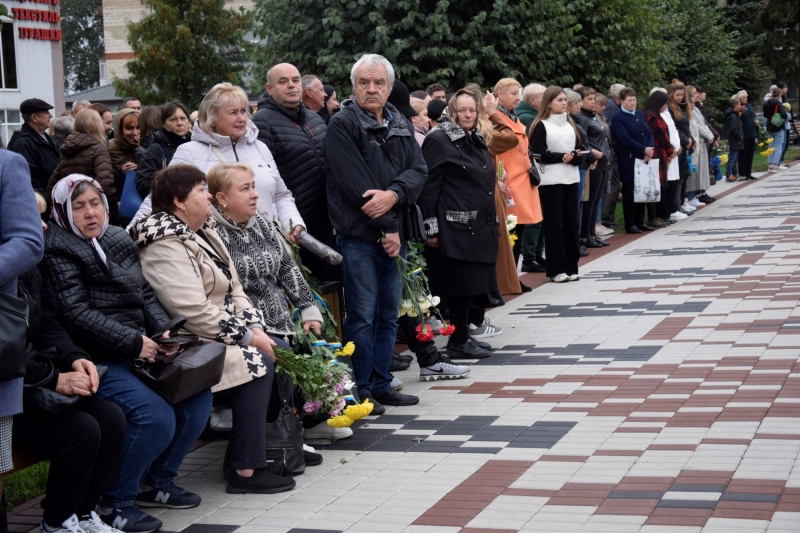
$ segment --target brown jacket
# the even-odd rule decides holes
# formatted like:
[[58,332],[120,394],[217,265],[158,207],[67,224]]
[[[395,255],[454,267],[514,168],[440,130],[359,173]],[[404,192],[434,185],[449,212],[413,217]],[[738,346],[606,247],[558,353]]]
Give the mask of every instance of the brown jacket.
[[264,318],[246,296],[230,257],[220,237],[207,225],[200,230],[207,239],[192,231],[176,217],[165,213],[158,213],[139,220],[129,231],[139,247],[143,273],[161,303],[171,316],[184,315],[187,319],[185,329],[205,340],[228,344],[222,379],[211,391],[217,392],[237,386],[266,375],[266,367],[259,351],[248,345],[252,335],[247,326],[263,327]]
[[90,134],[78,132],[72,132],[66,139],[61,148],[61,157],[57,166],[48,183],[46,192],[48,196],[57,182],[68,175],[77,173],[92,177],[100,183],[111,207],[112,203],[115,207],[118,199],[114,183],[111,159],[108,148],[96,138]]
[[136,162],[135,155],[136,155],[137,147],[128,145],[115,138],[109,141],[108,149],[110,153],[114,169],[120,169],[126,162]]

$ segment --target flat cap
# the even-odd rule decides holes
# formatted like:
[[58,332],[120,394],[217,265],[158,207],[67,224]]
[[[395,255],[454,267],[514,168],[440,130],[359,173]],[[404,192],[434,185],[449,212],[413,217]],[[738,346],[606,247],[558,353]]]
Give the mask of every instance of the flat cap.
[[53,106],[40,99],[34,98],[23,101],[20,106],[20,114],[26,115],[34,113],[40,111],[47,111],[54,108]]

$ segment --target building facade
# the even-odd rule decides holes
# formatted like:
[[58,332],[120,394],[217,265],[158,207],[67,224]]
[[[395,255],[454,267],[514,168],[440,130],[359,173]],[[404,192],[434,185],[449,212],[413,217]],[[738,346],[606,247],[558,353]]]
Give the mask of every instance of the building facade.
[[19,111],[20,102],[30,98],[39,98],[54,105],[56,114],[64,110],[64,81],[59,0],[0,0],[0,4],[6,5],[10,17],[0,17],[2,28],[0,32],[0,136],[5,146],[13,132],[21,127],[22,120]]
[[[103,0],[103,15],[105,50],[105,79],[109,82],[115,77],[123,78],[127,77],[127,62],[135,57],[127,41],[128,31],[128,23],[137,22],[145,15],[147,6],[143,0]],[[225,0],[226,7],[236,9],[243,7],[248,10],[252,8],[252,0]]]

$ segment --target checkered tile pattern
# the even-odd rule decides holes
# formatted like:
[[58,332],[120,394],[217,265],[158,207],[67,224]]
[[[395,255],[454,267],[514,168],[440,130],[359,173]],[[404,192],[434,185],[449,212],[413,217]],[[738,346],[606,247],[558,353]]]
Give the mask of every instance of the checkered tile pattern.
[[[380,532],[405,533],[629,532],[633,533],[800,532],[800,243],[800,165],[750,184],[717,184],[709,193],[721,199],[674,226],[638,237],[612,237],[609,251],[582,267],[580,283],[544,284],[488,314],[505,333],[487,340],[497,349],[490,358],[473,362],[468,380],[419,383],[415,368],[396,374],[405,384],[404,392],[420,395],[421,403],[360,421],[352,438],[330,445],[323,452],[326,461],[297,478],[298,489],[280,495],[226,495],[220,471],[225,442],[214,442],[192,453],[182,467],[179,484],[204,496],[197,509],[157,511],[167,530],[216,533],[215,525],[242,533]],[[529,274],[532,287],[541,274]]]

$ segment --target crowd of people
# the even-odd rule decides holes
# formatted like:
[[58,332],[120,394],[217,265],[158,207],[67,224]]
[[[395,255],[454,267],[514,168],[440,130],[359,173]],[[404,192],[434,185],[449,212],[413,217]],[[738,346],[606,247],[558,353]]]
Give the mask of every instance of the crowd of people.
[[[610,244],[620,192],[626,233],[640,233],[673,224],[714,199],[707,192],[717,182],[711,164],[721,137],[704,108],[705,88],[676,81],[650,91],[640,111],[635,89],[614,83],[606,96],[583,84],[568,88],[500,79],[489,91],[473,83],[449,93],[441,83],[411,93],[385,57],[366,53],[351,68],[352,97],[339,102],[335,88],[285,62],[271,67],[254,113],[242,88],[223,82],[210,89],[194,113],[179,101],[143,107],[137,98],[126,98],[116,116],[104,105],[81,101],[53,121],[48,102],[25,100],[20,109],[25,122],[0,155],[0,292],[27,300],[29,311],[27,376],[0,382],[0,473],[12,470],[11,444],[51,461],[41,531],[48,533],[150,532],[161,528],[161,521],[143,511],[154,507],[181,509],[199,506],[201,497],[174,484],[182,461],[206,426],[230,431],[223,475],[230,493],[276,493],[294,488],[292,476],[268,468],[266,424],[276,419],[293,383],[276,378],[274,346],[291,349],[297,328],[320,335],[324,320],[307,273],[320,281],[341,281],[345,298],[344,341],[356,344],[351,360],[357,397],[371,401],[376,416],[386,407],[418,404],[391,372],[410,367],[411,357],[393,353],[399,338],[416,354],[422,381],[466,378],[470,367],[453,361],[490,358],[493,346],[483,340],[504,333],[484,316],[487,309],[503,305],[503,296],[528,291],[517,270],[542,273],[555,283],[579,281],[579,258]],[[169,325],[176,316],[186,318],[182,331],[225,346],[225,363],[220,383],[173,404],[142,383],[135,371],[138,362],[173,357],[178,345],[155,342],[170,335]],[[759,123],[744,91],[733,96],[724,123],[729,145],[727,180],[750,179]],[[431,291],[439,303],[438,317],[399,315],[405,282],[395,259],[413,254],[422,247]],[[792,113],[785,104],[785,85],[778,84],[765,99],[764,115],[775,144],[769,170],[780,170]],[[24,390],[40,388],[85,399],[66,412],[53,413],[22,406]],[[657,202],[637,202],[636,168],[658,159]],[[332,428],[320,414],[302,417],[306,439],[344,439],[353,434],[350,428]],[[299,264],[292,250],[305,232],[342,254],[340,268],[301,247]],[[138,213],[128,220],[119,209],[127,179],[142,199]],[[450,335],[442,352],[420,327]],[[302,459],[308,467],[322,462],[322,455],[306,445]]]

